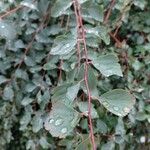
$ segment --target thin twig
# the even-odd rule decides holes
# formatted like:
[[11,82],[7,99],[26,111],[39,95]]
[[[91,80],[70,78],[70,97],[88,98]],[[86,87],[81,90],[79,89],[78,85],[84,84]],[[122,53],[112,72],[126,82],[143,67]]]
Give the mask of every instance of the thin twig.
[[110,32],[109,34],[116,43],[116,47],[121,48],[122,48],[122,42],[121,42],[114,36],[115,35]]
[[[83,44],[85,59],[84,75],[84,80],[87,91],[88,99],[88,117],[89,123],[90,133],[90,137],[92,145],[93,150],[96,150],[96,146],[94,136],[92,121],[91,114],[91,93],[88,82],[88,64],[89,66],[88,59],[88,53],[86,44],[86,40],[85,29],[83,23],[83,21],[80,10],[80,3],[79,5],[78,0],[73,0],[75,13],[76,17],[77,25],[77,31],[79,39],[81,35],[81,38],[82,36],[83,42],[82,40]],[[78,39],[77,43],[80,42]]]
[[15,8],[9,11],[8,11],[0,16],[0,20],[8,16],[13,13],[14,13],[20,9],[24,7],[25,6],[20,5]]
[[115,4],[115,0],[111,0],[111,3],[106,15],[104,19],[104,24],[107,24],[109,18],[111,14],[112,8],[113,8]]

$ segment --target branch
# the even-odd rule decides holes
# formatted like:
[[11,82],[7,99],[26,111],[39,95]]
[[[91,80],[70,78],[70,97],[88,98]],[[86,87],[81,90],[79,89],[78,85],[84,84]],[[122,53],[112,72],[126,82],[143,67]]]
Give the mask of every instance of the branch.
[[106,15],[104,19],[104,24],[107,24],[109,18],[111,14],[112,8],[113,8],[115,4],[115,0],[111,0],[111,3]]
[[25,6],[20,5],[15,8],[9,11],[8,11],[0,16],[0,20],[8,16],[13,13],[14,13],[20,9],[24,7]]
[[[88,83],[88,64],[89,66],[88,59],[88,53],[86,44],[86,40],[85,29],[83,23],[83,21],[80,10],[80,3],[79,5],[78,0],[73,0],[74,8],[76,17],[77,25],[77,30],[78,38],[80,38],[80,36],[81,36],[83,44],[85,59],[84,77],[84,81],[86,86],[88,98],[88,118],[89,122],[90,134],[91,141],[93,150],[96,150],[96,146],[94,136],[92,121],[91,114],[91,93]],[[77,40],[77,41],[78,49],[80,45],[80,40]],[[79,51],[79,49],[77,50]]]

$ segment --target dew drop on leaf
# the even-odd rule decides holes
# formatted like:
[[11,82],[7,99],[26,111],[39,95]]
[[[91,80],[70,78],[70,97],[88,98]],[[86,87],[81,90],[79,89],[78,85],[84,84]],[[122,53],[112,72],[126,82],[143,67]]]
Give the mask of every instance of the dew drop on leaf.
[[116,111],[119,111],[119,108],[115,106],[112,108]]
[[66,133],[67,132],[67,128],[63,128],[61,131],[61,133]]
[[127,107],[125,107],[124,110],[125,113],[127,113],[131,110]]
[[59,119],[55,121],[55,125],[57,126],[62,124],[63,122],[63,120],[61,119]]
[[69,47],[71,45],[67,44],[66,43],[66,47]]
[[53,123],[54,121],[54,119],[50,119],[49,122],[49,123]]
[[4,24],[3,26],[2,24],[1,28],[5,28]]

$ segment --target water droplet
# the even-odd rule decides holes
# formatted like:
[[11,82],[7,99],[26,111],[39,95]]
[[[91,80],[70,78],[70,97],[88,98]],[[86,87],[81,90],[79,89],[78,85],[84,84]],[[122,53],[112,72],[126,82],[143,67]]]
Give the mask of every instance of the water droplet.
[[123,109],[125,113],[127,113],[131,110],[127,107],[126,107]]
[[63,128],[61,131],[62,134],[63,132],[63,134],[67,132],[67,128]]
[[66,43],[66,47],[69,47],[71,45],[67,44]]
[[52,123],[54,122],[54,119],[48,119],[50,120],[47,122]]
[[112,108],[116,111],[120,110],[119,109],[119,107],[115,106]]
[[117,113],[117,115],[121,117],[123,115],[121,113]]
[[62,124],[63,122],[63,120],[61,119],[57,119],[55,122],[56,127],[57,126]]
[[2,24],[1,28],[5,28],[4,24],[3,26]]

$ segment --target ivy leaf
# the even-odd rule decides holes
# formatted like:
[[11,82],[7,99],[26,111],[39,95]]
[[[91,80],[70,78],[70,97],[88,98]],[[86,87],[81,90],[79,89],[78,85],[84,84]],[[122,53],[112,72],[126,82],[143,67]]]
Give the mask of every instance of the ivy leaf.
[[95,3],[90,2],[92,1],[87,1],[87,2],[83,4],[81,8],[82,10],[82,15],[84,18],[85,19],[88,21],[88,19],[94,19],[94,20],[102,22],[103,20],[103,14],[104,16],[103,11],[104,13],[103,6],[101,5],[99,5]]
[[12,101],[12,100],[14,96],[14,92],[11,86],[7,86],[4,88],[3,95],[4,100],[8,100]]
[[27,106],[29,104],[34,101],[34,99],[27,97],[23,98],[23,100],[21,102],[21,103],[23,106]]
[[78,93],[80,87],[80,83],[78,83],[72,86],[68,87],[67,91],[66,96],[68,99],[73,99],[73,101],[76,97]]
[[72,5],[73,1],[71,0],[63,0],[65,1],[61,0],[57,0],[53,6],[51,10],[51,16],[54,17],[59,17],[60,16]]
[[118,116],[124,117],[125,116],[129,113],[135,103],[135,98],[128,92],[124,90],[120,89],[114,89],[116,90],[112,90],[103,94],[104,95],[101,95],[99,100],[102,105],[109,111]]
[[27,126],[31,120],[31,113],[29,112],[25,112],[25,114],[23,116],[20,121],[20,126],[21,124],[20,129],[21,131],[25,130]]
[[52,109],[47,118],[46,119],[45,123],[44,125],[46,130],[48,130],[51,134],[51,135],[55,137],[64,138],[72,132],[74,128],[77,124],[79,120],[79,114],[72,108],[67,107],[65,104],[57,102],[53,104]]
[[76,44],[76,39],[71,35],[62,35],[64,36],[60,36],[56,38],[54,43],[55,43],[52,48],[50,54],[55,55],[65,55],[70,53],[74,48]]
[[[89,65],[88,72],[88,80],[89,90],[90,88],[92,98],[98,98],[99,97],[97,87],[97,81],[96,77],[94,73],[94,71]],[[84,65],[82,65],[80,69],[79,74],[77,75],[78,77],[76,78],[80,81],[84,79]],[[85,93],[87,93],[87,90],[84,82],[82,82],[81,85],[82,88]]]
[[4,20],[0,20],[0,37],[2,37],[8,40],[10,40],[15,39],[16,35],[16,30],[14,25],[8,21]]
[[7,82],[8,80],[5,76],[1,75],[0,76],[0,84]]
[[39,114],[36,114],[33,118],[32,124],[32,128],[33,132],[37,133],[42,127],[43,129],[43,119],[41,118],[41,114],[37,113]]
[[47,149],[51,146],[50,145],[47,140],[46,137],[41,137],[39,141],[39,142],[43,149]]
[[92,60],[92,63],[96,69],[97,68],[104,76],[108,77],[112,75],[117,75],[122,77],[123,75],[122,73],[120,64],[117,62],[119,61],[116,55],[112,54],[109,54],[101,56],[97,56],[97,55],[93,53],[93,54],[88,57]]
[[54,102],[58,101],[62,101],[66,104],[68,105],[72,104],[72,103],[76,97],[78,93],[80,87],[80,83],[76,83],[72,85],[71,83],[66,83],[64,84],[59,86],[53,89],[53,93],[52,100]]
[[[80,111],[83,113],[84,113],[85,116],[88,116],[88,102],[78,102],[77,105],[78,106]],[[92,103],[91,112],[91,116],[93,119],[98,118],[98,115],[96,109],[95,109],[93,104]]]
[[21,2],[20,5],[25,6],[29,8],[34,10],[38,10],[36,5],[34,4],[32,3],[34,2],[27,0],[25,0]]

